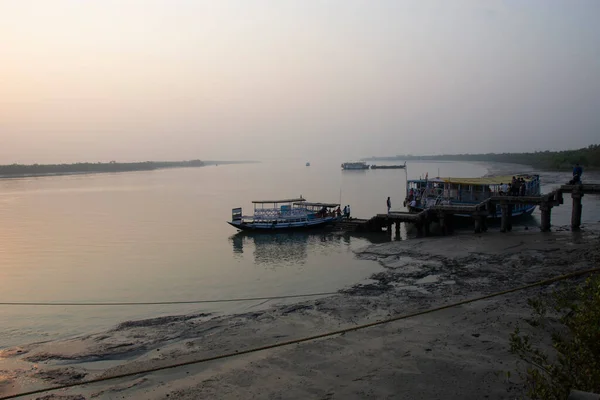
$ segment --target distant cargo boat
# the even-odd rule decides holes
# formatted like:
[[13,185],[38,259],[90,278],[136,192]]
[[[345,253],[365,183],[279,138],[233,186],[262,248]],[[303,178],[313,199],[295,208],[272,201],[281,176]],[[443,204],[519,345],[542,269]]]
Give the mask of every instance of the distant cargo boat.
[[364,162],[346,162],[341,165],[342,170],[362,170],[369,169],[369,165],[368,165]]
[[[456,205],[471,206],[479,204],[489,198],[499,196],[540,196],[540,180],[539,175],[522,174],[513,176],[494,176],[478,178],[440,178],[411,180],[407,181],[405,205],[410,212],[417,213],[434,206],[441,205]],[[535,210],[536,205],[523,203],[511,206],[512,216],[529,215]],[[496,209],[492,210],[488,218],[495,219],[501,217],[500,205],[496,205]],[[467,214],[456,214],[457,217],[472,217]],[[509,184],[517,186],[511,194]]]
[[379,166],[375,165],[371,165],[371,169],[405,169],[406,167],[406,162],[402,165],[381,165]]
[[232,209],[232,220],[226,222],[236,228],[241,230],[256,231],[274,231],[322,228],[335,224],[342,216],[336,212],[339,208],[339,204],[329,203],[310,203],[301,197],[296,199],[278,200],[269,200],[253,201],[254,209],[254,214],[250,216],[243,216],[241,207]]

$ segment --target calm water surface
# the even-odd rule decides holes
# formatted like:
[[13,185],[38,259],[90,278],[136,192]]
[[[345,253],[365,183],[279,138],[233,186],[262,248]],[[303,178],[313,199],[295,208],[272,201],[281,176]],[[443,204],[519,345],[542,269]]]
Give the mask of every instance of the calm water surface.
[[[232,208],[243,206],[245,214],[251,212],[251,200],[302,196],[311,201],[340,202],[351,205],[353,216],[368,217],[386,210],[386,196],[392,196],[392,209],[400,209],[404,194],[405,171],[398,170],[340,171],[340,162],[307,160],[288,160],[239,165],[227,165],[128,173],[64,176],[0,180],[0,301],[80,302],[169,301],[284,295],[338,290],[366,279],[381,268],[377,263],[357,260],[352,251],[370,244],[369,240],[360,237],[328,233],[260,235],[242,235],[224,222],[230,218]],[[103,330],[125,320],[194,312],[242,312],[264,305],[262,301],[221,304],[127,307],[0,307],[0,348],[14,345]],[[465,177],[485,175],[485,165],[462,163],[411,163],[407,172],[410,179],[428,172],[430,176],[440,175]],[[303,164],[307,161],[313,162],[309,168]]]

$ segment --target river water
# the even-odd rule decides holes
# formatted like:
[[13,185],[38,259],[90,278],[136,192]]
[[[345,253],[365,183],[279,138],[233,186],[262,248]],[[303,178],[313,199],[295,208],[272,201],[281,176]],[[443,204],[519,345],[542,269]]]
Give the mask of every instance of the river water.
[[[240,207],[250,214],[252,199],[304,197],[310,201],[339,202],[351,205],[353,216],[367,218],[386,211],[386,199],[390,195],[393,209],[402,209],[406,178],[416,178],[425,174],[464,177],[486,175],[489,165],[468,163],[409,163],[406,175],[404,170],[340,171],[340,162],[309,160],[273,160],[260,163],[110,174],[78,175],[0,180],[0,302],[113,302],[186,301],[284,295],[335,291],[363,281],[382,268],[376,262],[357,260],[353,251],[374,241],[389,240],[385,234],[367,236],[327,233],[303,233],[268,235],[239,235],[225,221],[231,218],[231,208]],[[52,340],[107,329],[122,321],[193,312],[229,313],[246,311],[265,306],[263,301],[186,305],[120,307],[91,306],[84,307],[0,306],[0,348],[38,341]],[[585,197],[584,221],[598,219],[598,201]],[[567,224],[571,207],[558,207],[554,214],[554,224]],[[565,178],[560,175],[548,175],[547,189]]]

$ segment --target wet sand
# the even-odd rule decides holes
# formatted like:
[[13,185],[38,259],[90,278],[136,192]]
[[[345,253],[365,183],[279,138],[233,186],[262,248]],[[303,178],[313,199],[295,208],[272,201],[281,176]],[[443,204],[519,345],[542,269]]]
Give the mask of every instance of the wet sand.
[[[33,344],[4,350],[0,356],[0,396],[25,390],[107,376],[246,349],[317,334],[435,307],[499,291],[570,272],[590,268],[600,260],[600,224],[588,224],[578,234],[556,226],[551,233],[521,230],[506,234],[492,231],[479,235],[468,233],[371,245],[359,251],[357,257],[379,261],[385,271],[374,275],[370,281],[350,288],[334,296],[291,304],[279,304],[265,310],[229,316],[213,316],[202,313],[125,322],[106,332],[55,342]],[[518,321],[529,313],[527,297],[550,291],[555,286],[532,289],[401,321],[328,338],[216,361],[56,392],[29,398],[68,399],[111,399],[116,398],[172,399],[227,398],[320,399],[387,398],[410,399],[505,399],[517,397],[521,392],[515,372],[516,359],[508,350],[508,340]],[[505,371],[513,371],[509,381]]]

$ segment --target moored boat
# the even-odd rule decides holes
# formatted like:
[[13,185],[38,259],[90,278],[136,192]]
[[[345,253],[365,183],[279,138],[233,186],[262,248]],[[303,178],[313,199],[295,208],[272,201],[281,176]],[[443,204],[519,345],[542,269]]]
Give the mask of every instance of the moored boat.
[[343,170],[362,170],[369,169],[369,165],[364,162],[360,161],[362,162],[346,162],[340,165]]
[[[409,180],[407,182],[405,205],[409,211],[417,213],[434,206],[441,205],[473,206],[481,203],[491,197],[510,195],[521,196],[540,196],[540,182],[539,175],[529,175],[523,174],[512,176],[499,176],[476,178],[441,178]],[[517,204],[512,207],[512,216],[529,215],[536,209],[536,204]],[[497,209],[488,216],[488,218],[500,218],[501,214],[498,204]],[[457,217],[471,217],[465,214],[456,214]]]
[[406,167],[406,162],[402,165],[371,165],[370,169],[405,169]]
[[242,208],[236,208],[232,209],[232,220],[227,222],[239,230],[273,231],[301,229],[323,228],[334,224],[341,218],[336,211],[339,210],[339,204],[331,203],[311,203],[302,198],[296,198],[294,199],[253,201],[254,209],[253,215],[249,216],[244,216],[242,212]]

